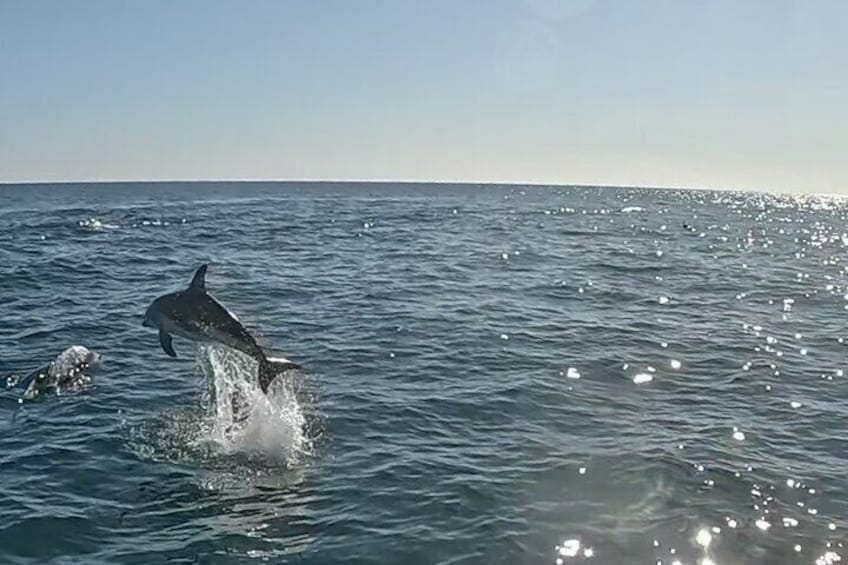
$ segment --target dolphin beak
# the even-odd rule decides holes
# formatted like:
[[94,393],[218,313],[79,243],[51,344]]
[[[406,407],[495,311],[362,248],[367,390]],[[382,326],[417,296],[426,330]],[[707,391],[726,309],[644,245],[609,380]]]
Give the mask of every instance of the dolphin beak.
[[142,323],[142,326],[145,327],[152,327],[152,323],[151,325],[147,318],[145,318]]

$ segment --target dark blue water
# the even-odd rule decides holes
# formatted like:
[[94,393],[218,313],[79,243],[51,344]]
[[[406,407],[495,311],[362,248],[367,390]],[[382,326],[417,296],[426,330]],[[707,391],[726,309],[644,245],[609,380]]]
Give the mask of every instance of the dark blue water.
[[[843,543],[848,525],[848,446],[846,392],[846,203],[840,200],[732,193],[574,188],[368,184],[196,184],[0,186],[0,373],[21,372],[46,362],[70,344],[84,344],[106,356],[91,389],[18,404],[19,389],[6,389],[0,401],[0,563],[456,563],[725,564],[834,563],[848,559]],[[271,397],[252,396],[256,408],[240,433],[227,435],[227,417],[209,399],[240,382],[251,388],[252,369],[222,349],[203,350],[177,337],[178,360],[167,357],[141,317],[152,298],[187,285],[196,266],[209,261],[208,290],[237,314],[265,346],[307,366],[305,372],[281,377]]]

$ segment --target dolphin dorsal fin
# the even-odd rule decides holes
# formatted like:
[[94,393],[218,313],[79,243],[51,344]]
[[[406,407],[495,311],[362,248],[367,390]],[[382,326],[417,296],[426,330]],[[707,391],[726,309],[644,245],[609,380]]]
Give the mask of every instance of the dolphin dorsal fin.
[[208,266],[207,264],[202,264],[197,270],[189,286],[189,290],[193,290],[200,291],[205,293],[206,291],[205,277]]

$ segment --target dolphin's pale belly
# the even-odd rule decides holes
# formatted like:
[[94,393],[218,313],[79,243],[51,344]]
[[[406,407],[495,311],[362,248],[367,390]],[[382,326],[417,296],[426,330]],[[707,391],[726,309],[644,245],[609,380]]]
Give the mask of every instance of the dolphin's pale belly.
[[163,328],[170,334],[176,335],[199,343],[219,343],[235,349],[253,357],[256,357],[256,350],[249,344],[235,336],[212,325],[198,323],[180,324],[176,323],[172,320],[167,320]]

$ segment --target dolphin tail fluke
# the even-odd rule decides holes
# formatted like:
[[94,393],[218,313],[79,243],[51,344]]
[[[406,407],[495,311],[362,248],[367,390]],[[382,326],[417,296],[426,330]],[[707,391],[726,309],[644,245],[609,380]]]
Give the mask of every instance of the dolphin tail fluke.
[[266,358],[260,361],[259,368],[259,383],[263,392],[267,394],[269,386],[278,375],[288,370],[301,368],[301,366],[286,359],[282,358]]

